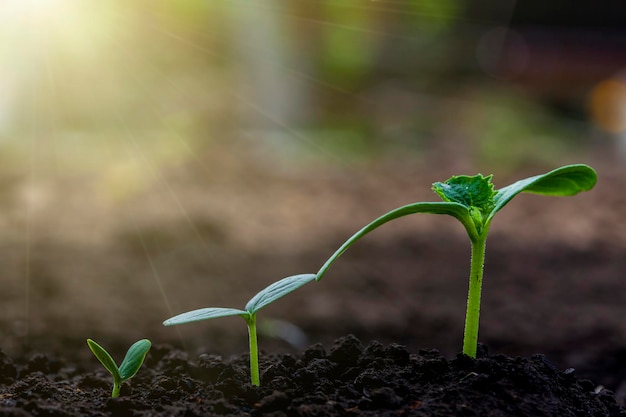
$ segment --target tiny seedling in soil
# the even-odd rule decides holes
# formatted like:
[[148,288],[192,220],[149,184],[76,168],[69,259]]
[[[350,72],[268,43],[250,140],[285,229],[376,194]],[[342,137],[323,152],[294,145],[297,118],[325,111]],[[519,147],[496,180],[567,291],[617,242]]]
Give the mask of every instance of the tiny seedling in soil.
[[331,265],[355,242],[378,227],[392,220],[414,213],[446,214],[457,218],[464,226],[471,242],[471,258],[469,287],[463,346],[463,353],[475,359],[477,349],[480,303],[487,236],[492,220],[496,213],[518,194],[522,192],[554,196],[570,196],[593,188],[597,180],[597,173],[590,167],[583,164],[575,164],[561,167],[547,173],[527,178],[497,190],[491,182],[492,176],[454,176],[444,182],[435,182],[432,188],[444,202],[418,202],[397,208],[383,215],[364,227],[347,240],[326,262],[317,274],[317,281],[321,280]]
[[119,396],[120,389],[123,382],[133,377],[141,367],[147,354],[151,347],[151,342],[147,339],[143,339],[136,342],[129,348],[124,359],[119,367],[116,364],[109,353],[101,346],[91,339],[87,339],[88,346],[96,357],[108,371],[112,374],[114,381],[111,397],[115,398]]
[[287,294],[316,279],[316,274],[302,274],[287,277],[275,282],[256,294],[246,305],[244,310],[229,308],[222,308],[216,307],[206,308],[190,311],[170,318],[162,323],[167,326],[182,324],[216,318],[231,316],[241,316],[247,324],[249,337],[251,383],[259,387],[260,383],[258,356],[258,345],[257,336],[256,315],[259,310]]

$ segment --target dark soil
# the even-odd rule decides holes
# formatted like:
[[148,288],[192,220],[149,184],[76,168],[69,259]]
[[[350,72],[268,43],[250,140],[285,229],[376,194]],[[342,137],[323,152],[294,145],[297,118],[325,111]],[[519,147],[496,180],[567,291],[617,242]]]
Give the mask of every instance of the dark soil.
[[0,392],[0,416],[196,416],[219,415],[242,416],[473,416],[481,417],[498,416],[610,417],[626,415],[616,402],[613,393],[589,380],[576,378],[574,369],[559,370],[542,355],[534,355],[530,358],[513,358],[502,355],[489,355],[482,346],[476,360],[460,354],[450,361],[435,350],[423,350],[413,355],[402,346],[394,344],[386,346],[374,341],[364,347],[354,335],[339,339],[327,352],[321,344],[311,346],[300,355],[262,355],[262,387],[250,385],[247,357],[238,357],[225,361],[219,356],[205,354],[191,360],[185,352],[166,346],[155,346],[147,358],[144,368],[129,382],[125,383],[120,398],[110,399],[111,378],[104,370],[86,372],[62,361],[38,355],[27,361],[15,363],[3,356],[1,365],[4,386]]

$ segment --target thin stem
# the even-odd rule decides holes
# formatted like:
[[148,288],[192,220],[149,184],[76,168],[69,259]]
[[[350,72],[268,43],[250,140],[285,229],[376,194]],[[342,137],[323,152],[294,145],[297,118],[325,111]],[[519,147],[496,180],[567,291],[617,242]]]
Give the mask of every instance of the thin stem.
[[250,362],[251,382],[253,385],[258,386],[260,385],[259,367],[258,356],[258,346],[256,324],[256,314],[251,314],[247,319],[246,317],[246,322],[248,326],[249,338]]
[[114,398],[120,397],[119,396],[121,385],[121,383],[117,381],[114,381],[114,383],[111,397]]
[[480,237],[472,241],[471,250],[471,262],[470,277],[467,306],[464,335],[463,348],[463,353],[473,358],[476,357],[478,338],[480,308],[482,284],[485,254],[487,230],[484,230]]

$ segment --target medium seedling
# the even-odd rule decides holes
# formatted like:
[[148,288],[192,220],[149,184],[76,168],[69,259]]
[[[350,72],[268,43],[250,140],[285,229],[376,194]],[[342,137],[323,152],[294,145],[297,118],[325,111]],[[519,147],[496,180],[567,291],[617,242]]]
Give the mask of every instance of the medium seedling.
[[136,342],[129,348],[124,359],[119,367],[116,364],[109,353],[101,346],[91,339],[87,339],[88,346],[96,357],[108,371],[112,374],[114,381],[111,397],[115,398],[119,396],[121,385],[124,381],[128,380],[134,376],[141,367],[147,354],[151,347],[151,342],[147,339],[143,339]]
[[383,215],[364,227],[347,240],[326,262],[317,274],[317,281],[321,280],[331,265],[351,246],[358,240],[373,230],[390,221],[414,213],[446,214],[457,218],[464,226],[471,242],[471,259],[469,287],[463,346],[463,353],[471,357],[476,357],[481,294],[486,241],[491,222],[496,213],[521,192],[555,196],[570,196],[593,188],[597,180],[597,174],[591,167],[581,164],[560,167],[547,173],[523,179],[496,191],[491,181],[492,176],[454,176],[443,183],[437,182],[433,184],[433,190],[442,198],[443,202],[418,202],[397,208]]
[[256,315],[259,310],[287,294],[316,279],[316,274],[302,274],[284,278],[270,285],[258,293],[251,299],[247,303],[244,310],[229,308],[222,308],[216,307],[206,308],[190,311],[173,317],[163,322],[165,326],[175,325],[229,316],[241,316],[247,324],[249,337],[251,383],[259,387],[260,383],[258,356],[258,343],[257,338]]

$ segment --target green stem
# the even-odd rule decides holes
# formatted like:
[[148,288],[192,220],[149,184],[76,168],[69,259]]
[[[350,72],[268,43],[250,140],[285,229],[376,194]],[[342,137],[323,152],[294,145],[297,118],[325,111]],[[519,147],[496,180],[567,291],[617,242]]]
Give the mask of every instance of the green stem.
[[121,385],[121,382],[115,381],[114,382],[113,388],[111,396],[112,398],[116,398],[119,397]]
[[481,295],[486,243],[487,230],[483,230],[483,232],[477,239],[472,240],[471,251],[471,262],[470,277],[467,306],[464,335],[463,348],[463,353],[468,356],[475,358],[477,349]]
[[245,320],[248,326],[249,338],[250,362],[251,382],[253,385],[258,386],[260,385],[259,367],[258,356],[258,346],[256,324],[256,314],[252,314]]

